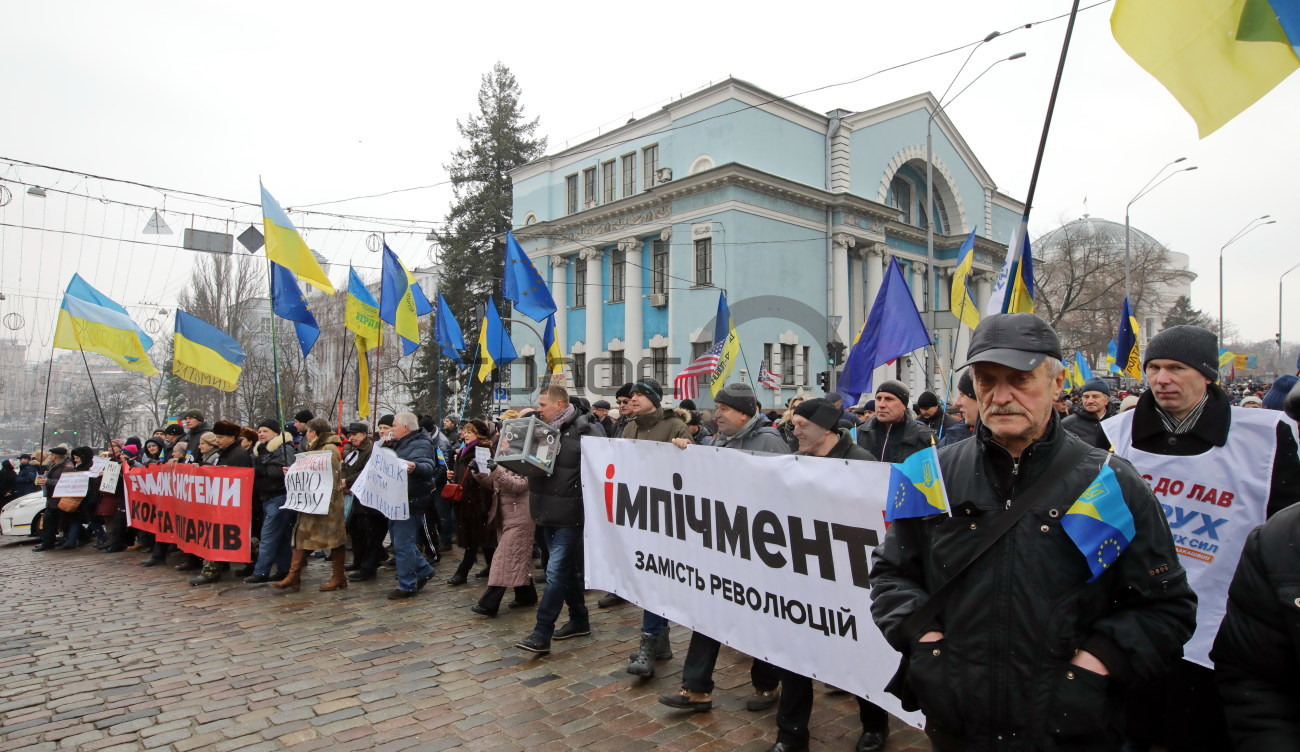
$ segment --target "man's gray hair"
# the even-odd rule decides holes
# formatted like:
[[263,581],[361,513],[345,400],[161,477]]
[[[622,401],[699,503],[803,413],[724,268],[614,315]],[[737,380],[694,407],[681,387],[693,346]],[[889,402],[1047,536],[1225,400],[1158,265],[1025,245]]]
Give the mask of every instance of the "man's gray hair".
[[1048,367],[1047,372],[1049,379],[1054,378],[1064,370],[1064,365],[1062,361],[1052,356],[1048,356],[1044,359]]
[[417,416],[411,412],[397,412],[394,417],[394,426],[400,425],[405,427],[412,432],[419,430],[419,424]]

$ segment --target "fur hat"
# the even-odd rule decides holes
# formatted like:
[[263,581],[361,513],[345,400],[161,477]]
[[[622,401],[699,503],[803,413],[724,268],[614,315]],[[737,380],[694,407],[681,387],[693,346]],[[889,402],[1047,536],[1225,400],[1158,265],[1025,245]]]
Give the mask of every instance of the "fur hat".
[[225,436],[237,438],[240,436],[241,427],[237,424],[229,421],[222,420],[215,423],[212,429],[212,433],[221,436]]

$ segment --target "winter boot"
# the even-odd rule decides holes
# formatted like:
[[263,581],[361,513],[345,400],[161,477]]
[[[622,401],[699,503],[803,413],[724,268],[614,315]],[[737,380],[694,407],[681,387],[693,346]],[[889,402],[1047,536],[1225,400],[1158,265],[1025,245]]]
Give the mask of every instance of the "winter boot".
[[348,585],[348,581],[345,571],[345,562],[346,552],[344,547],[336,547],[330,553],[330,559],[333,566],[333,574],[330,580],[319,588],[323,592],[346,589]]
[[642,633],[638,650],[632,655],[626,670],[626,672],[646,679],[653,678],[655,670],[654,665],[660,636],[646,633]]
[[295,591],[300,590],[302,570],[307,560],[307,556],[309,552],[303,549],[293,549],[292,558],[290,570],[285,578],[278,582],[272,583],[273,587],[280,589],[289,589]]

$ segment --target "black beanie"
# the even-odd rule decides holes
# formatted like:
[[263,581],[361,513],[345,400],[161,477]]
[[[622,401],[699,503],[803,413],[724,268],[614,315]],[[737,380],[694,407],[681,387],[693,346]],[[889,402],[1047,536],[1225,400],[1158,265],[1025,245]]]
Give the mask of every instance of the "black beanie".
[[660,407],[663,395],[663,390],[658,381],[652,378],[646,377],[634,383],[629,394],[644,394],[651,402],[656,407]]
[[958,391],[962,394],[971,399],[977,399],[973,387],[973,380],[968,369],[962,373],[957,385]]
[[632,393],[632,389],[633,385],[630,383],[625,383],[616,391],[615,395],[616,399],[623,398],[630,398]]
[[305,409],[300,411],[294,416],[294,420],[305,424],[309,422],[314,418],[314,414],[309,410]]
[[753,388],[747,384],[738,382],[725,385],[718,393],[714,399],[717,404],[730,407],[748,416],[752,416],[758,411],[758,403]]
[[794,413],[828,431],[835,430],[842,415],[842,411],[829,401],[823,398],[814,398],[801,403],[794,408]]
[[922,409],[926,409],[939,406],[939,401],[936,395],[931,391],[926,390],[920,395],[916,403],[916,407]]
[[875,388],[875,392],[877,395],[882,392],[891,394],[899,399],[905,406],[909,404],[910,400],[910,392],[904,384],[896,380],[887,380]]
[[[698,410],[696,403],[690,397],[679,401],[678,407],[690,411]],[[719,400],[715,400],[715,402]]]
[[1190,325],[1178,325],[1161,331],[1149,340],[1143,359],[1143,369],[1153,359],[1169,359],[1183,363],[1197,370],[1213,383],[1217,383],[1219,378],[1218,365],[1218,343],[1216,335],[1207,329]]
[[281,433],[281,425],[276,419],[268,418],[261,421],[257,424],[257,428],[266,428],[277,434]]
[[1111,393],[1110,387],[1108,383],[1102,379],[1095,377],[1086,381],[1082,386],[1080,392],[1084,393],[1092,391],[1102,393],[1109,397]]
[[[391,414],[387,414],[380,418],[377,423],[378,426],[386,426],[390,427],[394,426],[395,420],[395,416]],[[450,416],[454,418],[456,416]]]

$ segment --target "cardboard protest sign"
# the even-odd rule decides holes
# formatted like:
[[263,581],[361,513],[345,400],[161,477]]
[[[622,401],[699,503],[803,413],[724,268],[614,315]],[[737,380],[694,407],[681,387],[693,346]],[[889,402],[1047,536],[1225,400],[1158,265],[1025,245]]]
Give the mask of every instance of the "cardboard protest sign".
[[304,514],[321,515],[327,514],[335,485],[331,454],[336,454],[332,449],[298,453],[294,462],[285,472],[286,499],[282,506],[284,510],[296,511]]

